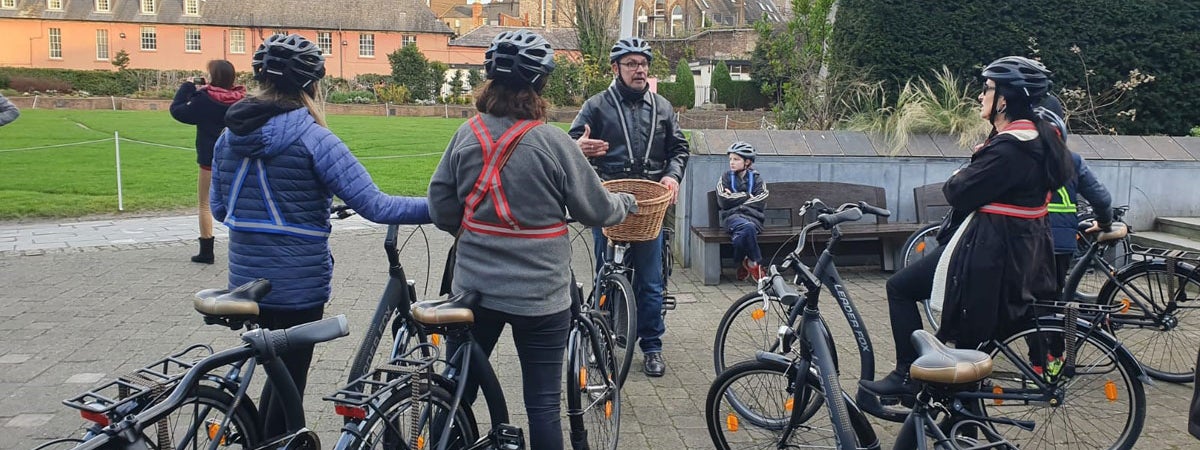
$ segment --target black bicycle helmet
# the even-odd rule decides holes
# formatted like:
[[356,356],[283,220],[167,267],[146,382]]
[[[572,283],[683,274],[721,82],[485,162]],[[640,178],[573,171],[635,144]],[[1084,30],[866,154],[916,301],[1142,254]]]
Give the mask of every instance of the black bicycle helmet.
[[742,141],[738,141],[731,144],[726,153],[729,154],[736,154],[752,163],[756,160],[756,151],[750,144]]
[[651,48],[648,42],[643,39],[636,37],[622,38],[613,46],[610,52],[610,63],[615,63],[625,56],[631,54],[639,54],[647,57],[647,62],[651,61],[653,57]]
[[317,45],[297,34],[276,34],[267,38],[254,53],[252,61],[252,69],[255,79],[259,81],[269,80],[277,86],[289,90],[308,90],[312,84],[325,76],[324,56]]
[[548,41],[540,35],[527,30],[504,31],[496,36],[485,53],[485,73],[486,79],[516,81],[536,86],[544,77],[548,77],[555,67],[553,58],[554,52]]
[[1067,140],[1068,130],[1065,120],[1064,110],[1060,100],[1054,95],[1048,94],[1042,102],[1040,106],[1034,108],[1034,112],[1040,119],[1049,123],[1058,129],[1060,136],[1064,142]]
[[1024,57],[1016,56],[1008,56],[997,59],[983,69],[982,77],[1023,90],[1029,98],[1040,98],[1048,93],[1051,83],[1049,77],[1051,73],[1042,63]]

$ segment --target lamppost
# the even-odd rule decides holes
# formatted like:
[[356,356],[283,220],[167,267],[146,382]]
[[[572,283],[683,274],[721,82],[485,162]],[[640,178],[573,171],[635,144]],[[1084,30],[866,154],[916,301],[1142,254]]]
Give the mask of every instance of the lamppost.
[[620,33],[618,38],[628,37],[633,35],[634,17],[634,0],[621,0],[619,12],[619,27]]

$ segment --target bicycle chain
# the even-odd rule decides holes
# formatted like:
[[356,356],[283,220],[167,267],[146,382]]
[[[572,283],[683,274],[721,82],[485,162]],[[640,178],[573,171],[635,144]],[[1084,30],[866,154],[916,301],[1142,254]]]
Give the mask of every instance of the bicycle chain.
[[1067,377],[1073,377],[1075,370],[1075,360],[1077,348],[1076,332],[1078,328],[1078,302],[1070,302],[1066,304],[1065,349],[1063,371],[1060,375]]
[[[166,390],[166,384],[160,382],[146,377],[139,373],[135,372],[121,378],[128,383],[145,388],[149,391],[151,399],[159,399]],[[155,424],[158,444],[158,448],[170,448],[175,447],[171,441],[168,419],[164,418]],[[124,398],[130,394],[128,386],[121,385],[119,389],[119,396]]]

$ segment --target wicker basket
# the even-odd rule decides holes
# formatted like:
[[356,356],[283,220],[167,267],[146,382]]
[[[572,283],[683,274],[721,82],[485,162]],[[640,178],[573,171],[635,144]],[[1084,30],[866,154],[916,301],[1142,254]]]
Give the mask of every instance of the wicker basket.
[[637,200],[638,212],[629,214],[621,224],[603,229],[603,234],[611,240],[621,242],[640,242],[654,240],[659,236],[665,215],[671,199],[671,192],[665,185],[652,181],[636,179],[617,179],[602,183],[610,192],[627,193],[632,194]]

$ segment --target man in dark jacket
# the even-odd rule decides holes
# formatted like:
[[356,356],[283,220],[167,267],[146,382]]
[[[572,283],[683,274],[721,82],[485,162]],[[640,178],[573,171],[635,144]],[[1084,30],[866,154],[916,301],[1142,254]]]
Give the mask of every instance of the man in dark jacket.
[[[606,90],[589,98],[582,107],[569,132],[602,180],[635,178],[661,182],[677,197],[689,153],[688,143],[677,122],[670,102],[662,96],[649,91],[647,79],[652,52],[648,42],[638,38],[625,38],[618,41],[611,50],[610,61],[615,80]],[[633,281],[638,306],[637,325],[641,349],[645,356],[645,374],[654,377],[662,376],[665,371],[661,337],[666,332],[661,310],[666,280],[662,275],[663,239],[661,233],[656,240],[632,244],[630,259],[637,275]],[[607,241],[598,227],[594,232],[598,264],[601,260]]]
[[10,102],[7,98],[0,94],[0,126],[6,125],[14,121],[19,117],[20,113],[18,108]]

